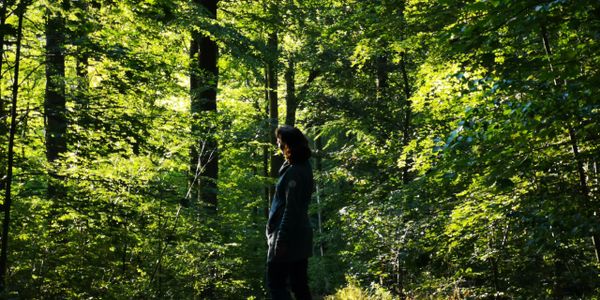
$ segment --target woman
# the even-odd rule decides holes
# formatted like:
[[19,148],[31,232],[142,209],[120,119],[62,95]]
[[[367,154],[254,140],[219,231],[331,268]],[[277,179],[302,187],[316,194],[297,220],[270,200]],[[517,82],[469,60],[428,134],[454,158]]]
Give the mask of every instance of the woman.
[[308,265],[308,259],[312,254],[312,229],[310,225],[308,214],[308,208],[313,189],[313,177],[312,170],[309,160],[311,153],[307,139],[299,129],[291,126],[283,126],[276,129],[277,144],[286,159],[279,171],[279,178],[277,182],[267,225],[268,252],[267,257],[267,283],[272,299],[276,300],[285,299],[292,299],[286,285],[288,279],[296,300],[311,299],[308,283],[307,269]]

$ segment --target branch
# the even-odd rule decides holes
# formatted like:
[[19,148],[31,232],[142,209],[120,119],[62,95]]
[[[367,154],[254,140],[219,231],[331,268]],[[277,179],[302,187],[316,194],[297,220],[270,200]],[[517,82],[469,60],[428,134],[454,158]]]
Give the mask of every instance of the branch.
[[310,71],[310,72],[306,82],[300,88],[297,99],[297,105],[299,106],[303,101],[306,93],[308,89],[312,83],[321,73],[322,72],[318,69],[314,69]]

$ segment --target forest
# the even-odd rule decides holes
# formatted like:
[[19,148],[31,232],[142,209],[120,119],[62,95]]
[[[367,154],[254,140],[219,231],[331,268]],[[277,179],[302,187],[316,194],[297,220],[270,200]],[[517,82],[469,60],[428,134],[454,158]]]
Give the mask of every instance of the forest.
[[314,299],[600,299],[600,1],[594,0],[0,0],[0,207],[2,223],[0,261],[0,299],[269,299],[265,285],[266,250],[265,224],[282,157],[278,152],[274,130],[284,124],[298,127],[309,137],[316,186],[309,211],[315,238],[308,271]]

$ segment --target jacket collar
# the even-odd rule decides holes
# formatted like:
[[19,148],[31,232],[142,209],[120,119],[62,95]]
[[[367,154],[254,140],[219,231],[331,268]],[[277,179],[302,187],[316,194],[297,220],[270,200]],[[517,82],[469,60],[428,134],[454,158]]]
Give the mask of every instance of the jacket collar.
[[289,163],[290,162],[286,160],[282,165],[279,170],[279,176],[280,176],[292,165]]

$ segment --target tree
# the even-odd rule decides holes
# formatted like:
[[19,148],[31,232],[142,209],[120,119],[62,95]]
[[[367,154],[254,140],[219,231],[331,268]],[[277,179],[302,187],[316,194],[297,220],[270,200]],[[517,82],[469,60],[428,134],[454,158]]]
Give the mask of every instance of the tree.
[[[3,120],[3,119],[8,117],[9,113],[5,112],[5,102],[2,96],[2,91],[0,88],[0,134],[2,145],[0,145],[0,160],[4,160],[6,155],[6,150],[4,144],[4,138],[8,136],[9,132],[9,127],[7,122]],[[5,35],[10,27],[6,23],[6,18],[7,8],[9,5],[8,1],[2,3],[2,7],[0,9],[0,51],[4,54]],[[0,168],[0,192],[4,187],[5,174],[6,170],[4,168]],[[5,55],[0,55],[0,83],[3,78],[4,56]]]
[[67,131],[66,104],[65,77],[65,48],[66,44],[65,29],[66,31],[64,14],[67,13],[69,6],[69,0],[62,0],[57,7],[51,7],[47,8],[47,22],[45,27],[46,41],[46,86],[44,102],[44,111],[46,128],[45,132],[46,144],[46,157],[51,166],[50,171],[50,179],[48,183],[48,197],[56,199],[61,199],[65,194],[63,187],[62,179],[57,173],[53,164],[59,159],[60,155],[67,151],[66,135]]
[[1,207],[4,212],[2,227],[0,258],[0,293],[4,292],[6,284],[6,277],[8,265],[8,249],[9,231],[11,220],[10,212],[11,214],[12,196],[11,191],[13,176],[14,148],[14,140],[16,132],[17,105],[17,101],[19,85],[19,67],[21,51],[21,41],[22,37],[23,19],[29,1],[20,1],[16,10],[18,20],[16,42],[15,62],[14,71],[14,75],[12,87],[12,96],[10,118],[10,127],[8,149],[7,169],[5,183],[6,181],[4,202]]
[[[190,47],[190,56],[192,60],[192,67],[190,79],[191,113],[195,117],[192,127],[193,136],[198,137],[197,143],[192,147],[190,171],[193,177],[192,184],[196,190],[196,198],[203,203],[209,212],[216,213],[217,209],[217,188],[219,152],[217,142],[214,137],[216,133],[215,120],[205,116],[215,115],[217,111],[216,101],[218,80],[218,69],[217,65],[218,55],[218,47],[214,37],[208,33],[195,30],[192,34],[192,39]],[[217,19],[217,0],[211,1],[196,1],[195,4],[207,14],[208,18]]]
[[[269,122],[268,131],[270,144],[276,149],[276,140],[275,131],[279,124],[278,82],[279,58],[279,25],[277,21],[279,16],[279,1],[275,0],[268,4],[267,8],[269,17],[275,21],[269,27],[267,38],[265,59],[266,61],[266,81],[268,105],[268,118]],[[283,161],[282,157],[276,151],[270,151],[269,160],[269,174],[271,178],[277,178],[280,167]],[[275,192],[272,184],[269,189],[269,202],[271,201]]]

